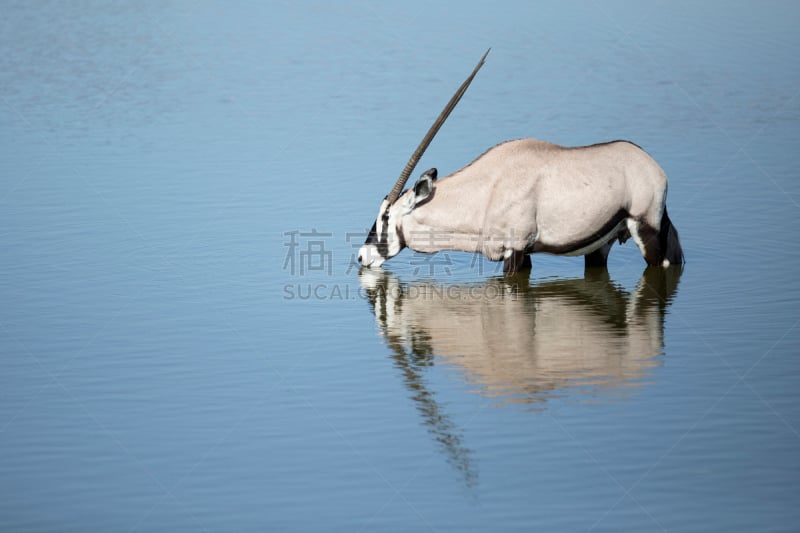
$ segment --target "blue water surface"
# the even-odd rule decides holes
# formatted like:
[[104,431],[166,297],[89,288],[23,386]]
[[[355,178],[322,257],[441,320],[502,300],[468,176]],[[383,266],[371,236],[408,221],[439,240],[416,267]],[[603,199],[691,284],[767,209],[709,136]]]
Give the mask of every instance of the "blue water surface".
[[[800,330],[798,143],[800,139],[800,9],[795,2],[581,2],[405,3],[5,2],[0,27],[0,531],[796,531],[800,517]],[[570,146],[628,138],[646,149],[670,175],[668,206],[688,259],[683,272],[649,272],[633,242],[612,249],[607,273],[584,273],[582,259],[535,256],[530,280],[503,280],[493,264],[460,252],[423,257],[406,250],[378,272],[362,272],[351,262],[385,194],[443,104],[490,46],[487,63],[418,166],[449,174],[502,140],[531,136]]]

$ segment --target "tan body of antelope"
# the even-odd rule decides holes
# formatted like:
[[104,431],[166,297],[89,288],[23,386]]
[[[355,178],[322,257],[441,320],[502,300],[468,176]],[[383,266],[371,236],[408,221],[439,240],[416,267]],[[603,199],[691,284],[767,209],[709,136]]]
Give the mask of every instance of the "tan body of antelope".
[[466,167],[438,181],[436,168],[425,171],[412,188],[402,191],[407,179],[435,134],[463,94],[485,60],[485,56],[453,97],[412,156],[394,187],[381,204],[376,221],[359,253],[359,260],[364,267],[379,266],[406,247],[419,252],[454,250],[481,253],[493,261],[504,260],[504,272],[511,273],[530,268],[530,254],[585,255],[587,266],[605,266],[609,251],[615,239],[621,242],[632,236],[648,265],[683,264],[684,258],[677,232],[666,212],[667,179],[663,169],[643,150],[631,142],[617,141],[583,147],[570,148],[532,139],[508,141],[493,147]]

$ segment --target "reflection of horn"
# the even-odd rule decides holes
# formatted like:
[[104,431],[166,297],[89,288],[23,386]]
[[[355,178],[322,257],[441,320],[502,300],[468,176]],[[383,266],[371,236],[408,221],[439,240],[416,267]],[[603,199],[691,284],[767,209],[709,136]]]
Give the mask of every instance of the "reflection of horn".
[[[438,402],[434,393],[426,386],[423,374],[425,367],[433,366],[433,354],[430,346],[425,339],[411,332],[405,335],[385,333],[386,344],[393,352],[392,359],[403,375],[404,381],[428,430],[443,448],[448,458],[448,462],[463,476],[465,484],[469,487],[477,485],[477,473],[471,457],[471,451],[464,446],[461,431]],[[392,320],[395,311],[394,304],[402,300],[402,288],[397,279],[384,273],[365,272],[359,274],[361,286],[365,291],[379,326],[384,332],[387,322]],[[400,296],[398,301],[391,301],[395,296]],[[410,345],[411,349],[406,351],[406,345]]]
[[614,283],[606,271],[586,271],[585,278],[531,282],[526,278],[495,278],[476,284],[440,285],[429,283],[403,284],[394,276],[383,271],[367,271],[359,274],[360,284],[367,295],[381,333],[429,431],[445,451],[449,461],[463,476],[468,487],[477,484],[477,474],[470,450],[464,445],[462,433],[444,410],[425,380],[425,369],[440,361],[463,370],[467,380],[476,385],[480,394],[513,402],[540,403],[566,391],[610,394],[637,385],[658,364],[663,348],[664,314],[677,292],[681,268],[647,268],[632,294]]
[[489,48],[485,53],[469,77],[465,80],[452,97],[428,131],[410,158],[400,175],[396,183],[387,198],[388,204],[391,205],[396,201],[411,173],[440,128],[458,103],[479,70],[483,65],[486,58],[490,50]]
[[437,442],[443,447],[447,455],[449,463],[463,476],[465,484],[470,487],[477,485],[477,474],[471,458],[471,451],[464,446],[461,431],[437,400],[435,393],[427,388],[423,375],[424,367],[433,365],[431,354],[421,357],[412,352],[413,356],[408,354],[396,343],[387,340],[394,354],[392,358],[403,373],[406,386],[412,393],[411,398],[417,403],[416,407],[422,416],[424,423]]

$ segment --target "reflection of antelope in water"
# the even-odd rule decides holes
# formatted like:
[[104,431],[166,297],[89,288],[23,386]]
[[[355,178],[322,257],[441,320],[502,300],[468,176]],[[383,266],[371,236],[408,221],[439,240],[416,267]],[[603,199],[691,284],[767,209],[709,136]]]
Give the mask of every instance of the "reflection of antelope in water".
[[557,280],[531,284],[524,277],[491,279],[481,284],[439,285],[428,283],[401,284],[397,278],[383,271],[364,270],[359,274],[362,287],[368,296],[380,330],[430,432],[443,447],[451,464],[462,473],[468,486],[476,484],[477,474],[459,429],[439,403],[424,379],[425,368],[442,362],[463,368],[469,380],[477,385],[482,394],[528,403],[541,402],[561,390],[573,387],[609,392],[634,383],[659,363],[656,358],[662,351],[665,312],[677,290],[682,269],[672,267],[668,269],[648,268],[632,294],[615,285],[603,269],[587,269],[584,279]]
[[426,386],[424,376],[424,368],[434,365],[434,353],[424,337],[418,336],[413,340],[414,348],[407,354],[402,339],[386,336],[387,344],[393,352],[392,358],[398,368],[402,371],[406,387],[411,391],[412,396],[428,430],[446,452],[448,461],[463,477],[466,485],[470,487],[477,483],[477,474],[470,456],[470,451],[463,444],[459,429],[436,399],[435,393]]
[[633,293],[629,293],[612,282],[604,269],[588,269],[584,279],[557,280],[531,284],[524,278],[511,279],[497,278],[478,285],[436,285],[428,283],[400,284],[396,277],[379,272],[363,271],[360,279],[370,297],[381,333],[398,358],[433,365],[434,359],[463,368],[469,380],[479,386],[482,393],[527,402],[541,401],[559,390],[579,386],[609,392],[620,387],[632,385],[656,365],[663,346],[663,325],[665,311],[676,291],[681,271],[674,267],[669,269],[647,268]]

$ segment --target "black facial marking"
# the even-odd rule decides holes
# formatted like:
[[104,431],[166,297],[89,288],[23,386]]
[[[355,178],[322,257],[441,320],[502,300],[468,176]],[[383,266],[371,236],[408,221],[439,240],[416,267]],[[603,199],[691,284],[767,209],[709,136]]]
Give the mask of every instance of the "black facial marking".
[[376,230],[377,226],[377,222],[378,221],[374,222],[372,227],[369,232],[368,236],[365,242],[365,244],[376,244],[378,239],[377,236]]
[[388,254],[388,228],[389,216],[388,209],[380,216],[383,223],[383,229],[380,235],[377,234],[377,220],[373,225],[364,244],[370,244],[376,246],[378,252],[383,258],[387,258]]
[[383,229],[376,245],[378,249],[379,254],[384,258],[388,258],[388,237],[389,215],[389,209],[388,206],[382,215],[382,222]]

